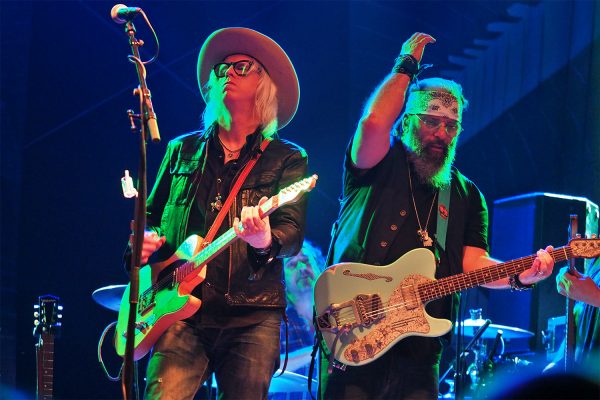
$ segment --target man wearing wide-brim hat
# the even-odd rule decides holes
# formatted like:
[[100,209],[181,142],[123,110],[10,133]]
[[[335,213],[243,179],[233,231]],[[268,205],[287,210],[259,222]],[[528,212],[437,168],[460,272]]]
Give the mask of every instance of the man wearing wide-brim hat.
[[226,28],[215,31],[206,39],[199,54],[197,72],[200,90],[206,106],[203,116],[204,130],[175,138],[169,144],[154,187],[148,199],[148,226],[141,260],[145,264],[151,254],[159,260],[169,257],[192,233],[205,237],[226,201],[238,177],[250,160],[259,158],[242,184],[217,234],[217,238],[232,227],[239,239],[207,264],[205,280],[193,289],[192,294],[202,300],[201,308],[188,318],[170,325],[155,343],[148,365],[146,398],[191,399],[209,375],[214,372],[220,393],[225,398],[266,398],[271,378],[279,363],[279,331],[285,303],[281,257],[291,257],[298,252],[303,242],[306,201],[280,207],[268,217],[260,219],[258,206],[281,189],[303,178],[307,169],[306,152],[291,142],[279,139],[277,132],[291,121],[297,109],[299,100],[299,84],[293,65],[283,49],[269,37],[248,28]]

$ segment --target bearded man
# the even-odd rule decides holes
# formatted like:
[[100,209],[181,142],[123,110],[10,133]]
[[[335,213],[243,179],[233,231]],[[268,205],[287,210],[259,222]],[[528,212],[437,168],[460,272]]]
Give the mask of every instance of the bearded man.
[[[340,215],[335,223],[328,259],[328,265],[344,262],[357,262],[375,265],[388,265],[409,251],[418,248],[428,248],[435,254],[437,263],[435,275],[437,279],[464,272],[468,272],[497,263],[488,253],[488,214],[485,199],[477,187],[453,166],[456,145],[461,131],[462,114],[468,103],[463,95],[461,86],[455,82],[439,78],[415,80],[425,46],[436,41],[429,34],[415,33],[404,44],[393,70],[375,90],[365,107],[364,112],[346,152]],[[444,338],[411,336],[400,341],[378,359],[365,365],[328,370],[329,364],[326,355],[321,360],[319,397],[330,399],[436,399],[438,392],[438,372]],[[554,263],[548,248],[539,251],[531,267],[520,274],[490,283],[486,287],[525,289],[551,275]],[[451,319],[457,307],[457,295],[430,302],[425,310],[433,317]]]

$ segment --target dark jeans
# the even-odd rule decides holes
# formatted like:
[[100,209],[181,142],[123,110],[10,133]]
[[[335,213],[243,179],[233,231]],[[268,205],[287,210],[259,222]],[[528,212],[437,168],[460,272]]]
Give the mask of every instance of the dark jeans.
[[214,372],[219,389],[219,399],[266,399],[271,378],[279,363],[279,332],[281,321],[279,315],[276,319],[272,317],[256,325],[246,327],[225,329],[209,328],[198,328],[180,321],[169,327],[156,343],[148,364],[145,399],[192,399],[210,373]]
[[383,399],[396,400],[409,400],[438,399],[438,389],[439,365],[431,350],[438,348],[437,339],[423,338],[409,338],[397,345],[376,361],[359,367],[347,367],[346,372],[335,368],[329,376],[327,370],[327,360],[322,358],[321,365],[319,397],[326,400],[340,399],[351,400]]

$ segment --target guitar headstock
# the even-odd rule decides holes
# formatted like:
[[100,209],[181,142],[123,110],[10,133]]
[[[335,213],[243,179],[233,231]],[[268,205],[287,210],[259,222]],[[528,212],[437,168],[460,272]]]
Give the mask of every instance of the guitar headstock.
[[572,252],[574,257],[583,258],[595,258],[600,256],[600,238],[595,237],[595,235],[590,238],[574,238],[570,240],[568,245]]
[[58,297],[51,295],[46,295],[38,297],[38,303],[34,305],[34,328],[33,333],[34,337],[39,338],[40,335],[48,333],[56,335],[58,333],[61,326],[62,314],[63,306],[59,304],[60,299]]
[[279,192],[277,196],[277,207],[281,206],[285,204],[289,204],[295,202],[300,198],[303,193],[309,192],[315,187],[318,177],[315,173],[314,175],[303,179],[286,187]]
[[311,176],[303,179],[284,188],[276,195],[270,198],[260,206],[260,214],[261,218],[270,214],[278,208],[286,204],[289,204],[295,202],[300,198],[302,194],[310,191],[315,187],[318,176],[315,174]]

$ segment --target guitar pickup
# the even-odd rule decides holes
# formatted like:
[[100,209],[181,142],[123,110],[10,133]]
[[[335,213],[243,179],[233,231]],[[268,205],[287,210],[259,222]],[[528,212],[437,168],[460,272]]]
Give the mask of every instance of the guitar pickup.
[[139,314],[142,315],[146,313],[150,310],[156,305],[155,300],[155,294],[154,290],[152,290],[147,293],[142,294],[139,298],[138,311]]

